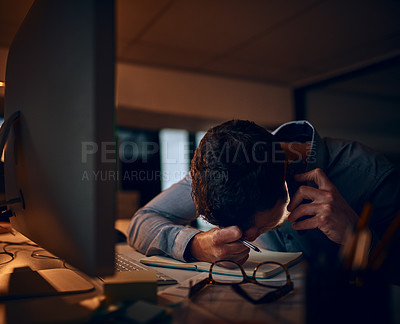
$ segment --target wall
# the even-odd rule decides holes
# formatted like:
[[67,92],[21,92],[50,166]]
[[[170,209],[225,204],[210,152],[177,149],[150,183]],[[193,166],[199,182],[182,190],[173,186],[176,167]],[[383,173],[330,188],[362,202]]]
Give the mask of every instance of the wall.
[[304,90],[304,99],[305,117],[315,125],[321,135],[356,140],[384,154],[400,169],[400,59],[395,59],[360,72],[321,84]]
[[139,116],[148,114],[172,116],[176,118],[197,119],[201,121],[221,121],[234,118],[249,119],[265,126],[274,126],[293,119],[292,97],[290,88],[280,87],[259,83],[170,70],[155,69],[150,67],[122,64],[117,64],[117,108],[124,112],[137,111]]

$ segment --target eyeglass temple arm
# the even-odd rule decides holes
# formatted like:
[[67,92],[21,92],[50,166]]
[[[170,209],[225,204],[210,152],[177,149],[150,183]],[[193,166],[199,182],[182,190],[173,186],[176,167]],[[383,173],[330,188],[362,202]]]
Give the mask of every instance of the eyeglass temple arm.
[[189,294],[189,298],[191,298],[193,297],[199,292],[209,283],[210,283],[210,279],[208,278],[206,278],[196,283],[195,285],[191,286],[190,287]]
[[254,304],[258,304],[271,302],[277,300],[282,297],[286,295],[291,291],[293,290],[294,286],[292,282],[290,281],[285,285],[279,288],[274,291],[267,293],[266,295],[259,299],[254,299],[247,294],[241,287],[239,284],[233,285],[231,286],[234,291],[250,302]]

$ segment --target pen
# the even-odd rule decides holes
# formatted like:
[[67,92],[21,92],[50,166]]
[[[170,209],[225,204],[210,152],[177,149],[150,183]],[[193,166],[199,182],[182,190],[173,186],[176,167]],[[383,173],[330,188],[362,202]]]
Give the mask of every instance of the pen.
[[[243,239],[239,239],[238,241],[242,242],[244,245],[252,249],[257,252],[261,253],[261,250],[257,247],[249,242]],[[220,226],[218,227],[221,229],[224,227]]]
[[243,239],[239,239],[239,241],[243,243],[246,246],[252,249],[257,252],[261,253],[261,250],[257,247],[249,242]]

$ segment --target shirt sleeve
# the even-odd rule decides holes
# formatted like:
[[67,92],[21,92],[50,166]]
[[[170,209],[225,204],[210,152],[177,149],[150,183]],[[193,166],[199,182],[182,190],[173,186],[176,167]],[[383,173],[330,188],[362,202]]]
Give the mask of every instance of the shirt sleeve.
[[184,179],[164,191],[135,213],[130,222],[127,233],[128,239],[128,244],[140,252],[146,255],[166,255],[185,262],[184,255],[186,247],[195,234],[201,231],[189,226],[190,222],[196,218],[196,210],[191,195],[191,179],[188,174]]

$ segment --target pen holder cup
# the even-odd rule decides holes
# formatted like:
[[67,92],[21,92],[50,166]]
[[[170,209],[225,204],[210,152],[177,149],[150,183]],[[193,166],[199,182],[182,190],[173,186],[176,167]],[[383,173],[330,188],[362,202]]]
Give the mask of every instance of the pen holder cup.
[[308,324],[346,323],[391,323],[391,311],[389,287],[383,273],[375,272],[360,272],[346,271],[342,269],[329,268],[315,268],[309,267],[307,274],[306,285],[306,319]]

